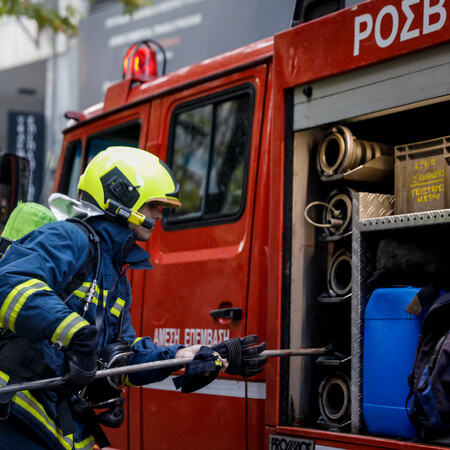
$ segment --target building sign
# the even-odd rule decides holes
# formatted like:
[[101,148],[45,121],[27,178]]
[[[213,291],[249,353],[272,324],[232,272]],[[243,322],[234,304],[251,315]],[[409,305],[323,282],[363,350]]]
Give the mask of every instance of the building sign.
[[42,188],[45,157],[44,140],[44,115],[39,113],[21,112],[9,112],[8,119],[8,152],[13,153],[28,159],[30,166],[30,175],[28,197],[28,201],[39,201],[39,196]]
[[167,59],[167,73],[273,35],[278,32],[290,27],[295,0],[274,1],[270,0],[153,0],[151,6],[141,8],[132,16],[124,14],[122,6],[118,5],[92,12],[79,24],[79,48],[80,62],[79,69],[80,103],[79,107],[83,109],[101,101],[108,86],[122,78],[122,60],[128,48],[136,42],[148,39],[156,40],[165,48]]

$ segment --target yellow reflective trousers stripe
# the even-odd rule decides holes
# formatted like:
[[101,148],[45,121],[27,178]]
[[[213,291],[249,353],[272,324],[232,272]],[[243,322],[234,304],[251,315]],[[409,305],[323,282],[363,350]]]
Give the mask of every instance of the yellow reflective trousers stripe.
[[84,440],[80,442],[76,442],[74,443],[74,447],[75,449],[84,450],[89,450],[93,448],[95,443],[94,438],[93,436],[90,436]]
[[77,331],[84,326],[90,325],[89,322],[84,319],[77,313],[73,312],[62,321],[55,331],[51,339],[51,343],[58,342],[64,347],[67,347],[76,331]]
[[[93,436],[90,436],[80,442],[73,442],[73,435],[63,436],[61,430],[47,414],[44,408],[29,391],[22,391],[16,393],[12,399],[12,401],[22,408],[26,410],[27,413],[32,415],[36,419],[48,430],[56,437],[64,449],[72,450],[74,448],[80,450],[91,450],[94,446],[95,441]],[[5,387],[11,376],[0,370],[0,387]]]
[[93,436],[89,436],[89,437],[80,442],[74,442],[73,434],[65,436],[62,435],[62,431],[48,415],[43,407],[29,391],[20,391],[13,397],[12,401],[24,409],[36,419],[48,430],[53,434],[64,449],[70,450],[74,449],[85,450],[91,450],[94,446],[94,440]]
[[37,279],[30,279],[14,288],[9,294],[3,304],[0,310],[0,323],[5,327],[15,332],[15,323],[19,312],[30,295],[40,290],[51,291],[50,287],[45,283]]
[[17,393],[13,398],[12,401],[24,409],[36,419],[48,430],[52,433],[63,447],[65,449],[69,450],[73,449],[73,434],[64,437],[60,428],[55,423],[46,413],[43,407],[29,391],[22,391]]

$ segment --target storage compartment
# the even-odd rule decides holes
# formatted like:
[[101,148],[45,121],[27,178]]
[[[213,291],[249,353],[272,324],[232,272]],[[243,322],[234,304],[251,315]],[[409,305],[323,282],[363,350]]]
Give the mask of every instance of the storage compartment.
[[396,437],[412,438],[416,435],[414,427],[410,423],[405,406],[406,401],[409,391],[408,376],[412,370],[417,342],[423,317],[416,318],[404,310],[420,289],[409,287],[377,288],[370,297],[365,313],[364,323],[363,378],[363,411],[365,422],[370,433],[377,435],[384,435]]
[[449,208],[449,167],[450,156],[449,152],[450,142],[450,136],[448,136],[421,142],[397,146],[395,146],[395,208],[396,214],[400,214],[434,210]]
[[[283,283],[280,340],[282,348],[316,348],[330,345],[335,354],[317,358],[291,358],[280,362],[280,412],[279,425],[310,428],[345,433],[383,435],[392,434],[390,430],[367,429],[363,407],[363,385],[374,380],[364,380],[364,355],[372,350],[364,351],[364,315],[373,287],[368,285],[376,270],[377,249],[381,240],[412,226],[417,231],[416,242],[424,243],[427,235],[436,233],[436,224],[442,223],[443,233],[450,224],[450,216],[435,218],[404,217],[388,221],[394,213],[395,195],[394,165],[398,163],[395,155],[380,155],[391,158],[391,172],[383,170],[383,177],[363,176],[363,169],[368,163],[360,164],[355,168],[325,177],[318,169],[318,156],[329,129],[346,127],[353,137],[361,141],[382,144],[395,149],[409,143],[422,143],[439,140],[441,136],[450,135],[447,116],[450,106],[450,96],[437,98],[433,101],[383,109],[377,99],[376,112],[364,112],[365,96],[356,98],[353,88],[349,91],[346,84],[340,87],[337,79],[313,83],[313,98],[305,100],[300,85],[294,93],[295,98],[292,141],[287,143],[284,170],[289,182],[284,184]],[[409,345],[408,364],[394,352],[390,354],[392,364],[399,362],[398,372],[405,376],[403,392],[396,391],[395,405],[387,404],[390,414],[403,413],[403,425],[396,419],[390,419],[380,425],[386,428],[392,423],[400,439],[412,432],[405,410],[405,400],[409,391],[406,379],[411,370],[417,339],[398,341],[395,345]],[[377,338],[368,338],[375,351],[377,340],[388,339],[387,332],[417,337],[421,323],[413,318],[400,316],[407,303],[415,295],[411,291],[399,309],[400,313],[391,320],[379,316],[378,321],[390,327]],[[329,165],[336,165],[342,151],[338,137],[328,140],[330,154]],[[347,390],[338,375],[350,382],[350,415],[346,415]],[[331,279],[338,282],[339,296],[327,285]],[[351,265],[347,255],[342,259],[338,253],[342,248],[351,255]],[[380,398],[369,399],[371,404],[383,407]],[[391,372],[383,364],[384,380]],[[440,142],[441,155],[448,144]],[[413,157],[412,149],[402,153]],[[372,222],[379,223],[378,227],[372,226]]]

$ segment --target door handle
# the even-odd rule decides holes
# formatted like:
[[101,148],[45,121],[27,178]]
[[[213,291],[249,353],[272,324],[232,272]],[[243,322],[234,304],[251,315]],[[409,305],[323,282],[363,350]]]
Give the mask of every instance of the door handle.
[[242,308],[238,307],[233,308],[233,307],[229,308],[225,308],[213,310],[210,311],[210,316],[214,318],[214,319],[225,318],[223,319],[241,320],[242,318]]

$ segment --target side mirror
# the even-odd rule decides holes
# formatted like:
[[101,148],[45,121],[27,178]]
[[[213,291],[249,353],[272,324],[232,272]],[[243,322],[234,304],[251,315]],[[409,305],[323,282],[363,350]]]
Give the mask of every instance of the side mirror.
[[30,170],[29,160],[12,153],[6,153],[0,156],[0,233],[3,228],[11,213],[19,201],[27,201],[29,184]]

